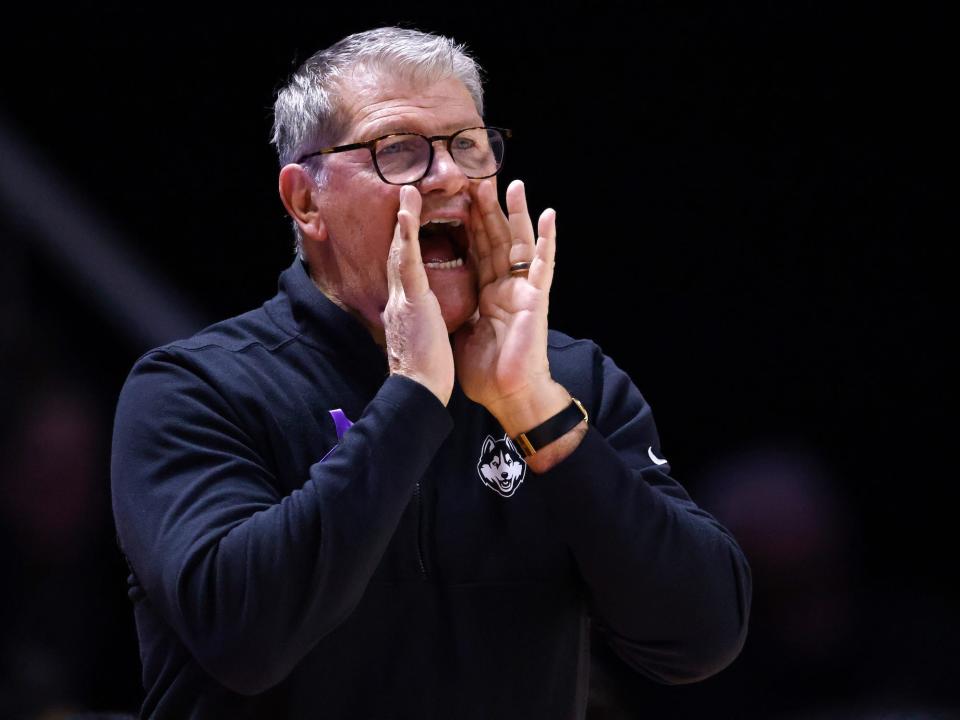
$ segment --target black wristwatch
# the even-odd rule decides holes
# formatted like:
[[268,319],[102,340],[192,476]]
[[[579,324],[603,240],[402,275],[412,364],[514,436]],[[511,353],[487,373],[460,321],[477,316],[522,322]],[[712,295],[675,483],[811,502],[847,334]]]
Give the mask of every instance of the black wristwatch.
[[567,433],[583,421],[589,422],[587,411],[576,398],[571,398],[571,403],[566,408],[534,428],[516,436],[512,441],[526,459],[532,456],[540,449]]

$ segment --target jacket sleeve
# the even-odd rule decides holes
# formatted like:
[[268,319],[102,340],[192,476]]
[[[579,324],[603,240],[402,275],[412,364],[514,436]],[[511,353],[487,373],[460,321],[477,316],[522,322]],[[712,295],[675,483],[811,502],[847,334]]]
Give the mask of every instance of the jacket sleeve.
[[698,681],[721,670],[739,654],[746,637],[751,597],[751,574],[746,558],[729,532],[690,499],[685,490],[669,475],[670,467],[663,460],[651,409],[628,376],[594,345],[593,392],[601,384],[600,400],[593,403],[588,433],[573,453],[541,477],[542,492],[569,545],[585,583],[595,625],[617,654],[635,669],[655,681],[672,684]]
[[[346,618],[359,601],[386,548],[418,481],[453,425],[447,409],[423,386],[404,377],[390,376],[330,457],[311,466],[301,488],[281,498],[269,465],[239,422],[227,399],[178,358],[158,351],[144,357],[135,367],[121,392],[115,420],[111,471],[113,505],[121,547],[151,603],[210,676],[231,690],[247,694],[259,693],[286,677],[299,660],[322,638]],[[417,442],[409,442],[409,427],[417,426]]]

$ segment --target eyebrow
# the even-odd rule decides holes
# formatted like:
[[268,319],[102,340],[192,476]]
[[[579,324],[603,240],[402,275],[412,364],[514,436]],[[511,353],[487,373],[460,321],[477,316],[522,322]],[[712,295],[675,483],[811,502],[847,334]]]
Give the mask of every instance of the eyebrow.
[[375,126],[371,129],[364,133],[364,140],[370,140],[384,135],[400,133],[409,133],[416,132],[405,125],[400,125],[388,123],[379,127]]
[[[406,133],[424,135],[429,136],[428,133],[412,129],[409,125],[396,123],[387,122],[380,126],[374,125],[372,128],[365,132],[363,138],[357,142],[365,142],[385,135]],[[475,125],[471,123],[475,121],[463,121],[447,125],[447,132],[438,134],[451,134],[461,129],[472,127],[481,127],[484,121],[481,118],[481,125]]]

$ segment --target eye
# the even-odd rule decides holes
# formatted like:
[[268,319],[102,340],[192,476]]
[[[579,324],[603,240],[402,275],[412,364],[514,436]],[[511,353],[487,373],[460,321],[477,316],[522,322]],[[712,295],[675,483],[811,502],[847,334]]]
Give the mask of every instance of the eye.
[[384,156],[397,155],[417,152],[417,147],[418,141],[422,142],[418,137],[414,136],[402,136],[404,137],[390,138],[380,141],[377,145],[377,156]]

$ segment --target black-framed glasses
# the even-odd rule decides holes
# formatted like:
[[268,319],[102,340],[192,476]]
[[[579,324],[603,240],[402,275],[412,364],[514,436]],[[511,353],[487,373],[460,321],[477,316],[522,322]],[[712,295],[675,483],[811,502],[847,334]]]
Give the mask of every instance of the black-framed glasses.
[[326,148],[301,156],[298,163],[315,156],[365,148],[370,151],[374,166],[381,179],[388,184],[401,185],[416,183],[428,174],[434,158],[434,143],[439,140],[445,141],[447,151],[468,178],[479,179],[495,176],[499,171],[503,163],[505,139],[512,137],[511,130],[487,126],[464,128],[450,135],[425,136],[417,133],[392,133],[368,141]]

